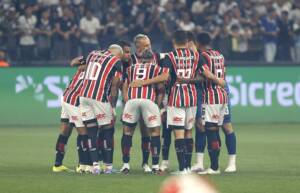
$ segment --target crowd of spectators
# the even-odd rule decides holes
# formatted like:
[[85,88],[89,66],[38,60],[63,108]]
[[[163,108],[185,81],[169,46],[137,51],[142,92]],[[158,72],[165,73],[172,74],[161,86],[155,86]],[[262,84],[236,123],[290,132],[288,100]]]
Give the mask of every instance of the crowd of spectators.
[[80,54],[86,55],[89,51],[106,47],[111,43],[121,39],[130,40],[138,33],[144,33],[150,36],[154,50],[161,52],[172,50],[170,39],[172,32],[177,29],[189,30],[194,32],[207,31],[212,35],[214,48],[219,49],[228,60],[250,60],[271,62],[276,61],[291,61],[300,62],[300,1],[296,0],[2,0],[0,4],[0,50],[5,50],[6,56],[10,61],[18,61],[18,64],[27,65],[32,61],[39,60],[50,61],[54,60],[65,61]]

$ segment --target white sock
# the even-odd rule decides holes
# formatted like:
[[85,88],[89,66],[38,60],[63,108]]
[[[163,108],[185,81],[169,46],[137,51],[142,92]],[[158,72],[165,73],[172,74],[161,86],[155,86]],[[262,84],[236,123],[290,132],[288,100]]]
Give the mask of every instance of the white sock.
[[93,166],[99,166],[99,163],[97,162],[93,162]]
[[159,165],[152,165],[152,169],[158,170],[159,169]]
[[162,165],[169,165],[169,160],[162,160]]
[[124,163],[123,166],[129,169],[130,167],[129,163]]
[[204,162],[204,153],[196,153],[197,165],[202,168],[204,168],[204,165],[203,167],[204,164],[203,165]]
[[113,167],[113,165],[109,164],[105,164],[106,169],[107,169],[111,170]]
[[231,154],[233,155],[229,155],[229,157],[228,166],[235,165],[236,165],[236,154]]

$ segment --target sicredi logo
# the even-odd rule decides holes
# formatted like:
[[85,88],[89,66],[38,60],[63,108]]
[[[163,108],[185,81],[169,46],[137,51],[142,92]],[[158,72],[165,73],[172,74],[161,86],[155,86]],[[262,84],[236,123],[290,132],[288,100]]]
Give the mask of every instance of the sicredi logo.
[[226,78],[228,83],[231,94],[231,103],[234,107],[235,105],[248,106],[260,107],[265,106],[271,106],[277,104],[283,107],[290,107],[295,105],[300,106],[300,81],[294,83],[289,81],[279,82],[270,82],[254,81],[248,82],[250,81],[244,81],[242,75],[237,75],[233,76],[229,74]]

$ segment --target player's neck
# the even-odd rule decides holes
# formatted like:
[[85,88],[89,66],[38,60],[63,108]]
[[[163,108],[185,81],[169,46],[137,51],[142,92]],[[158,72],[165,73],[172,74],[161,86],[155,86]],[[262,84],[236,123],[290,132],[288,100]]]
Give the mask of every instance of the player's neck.
[[202,52],[212,49],[210,46],[202,46],[204,47],[199,47],[199,50]]
[[188,47],[185,45],[174,45],[174,47],[176,50],[179,49],[186,49]]

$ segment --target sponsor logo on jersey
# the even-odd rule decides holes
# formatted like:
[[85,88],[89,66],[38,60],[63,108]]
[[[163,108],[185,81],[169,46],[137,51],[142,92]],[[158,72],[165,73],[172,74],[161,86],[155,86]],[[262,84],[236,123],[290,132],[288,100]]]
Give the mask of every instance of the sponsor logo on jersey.
[[220,116],[216,114],[214,114],[213,116],[212,114],[212,119],[215,120],[219,120],[220,118]]
[[155,115],[151,116],[149,116],[148,119],[149,122],[154,121],[157,119],[157,116]]
[[99,114],[95,116],[97,117],[95,118],[99,119],[103,119],[107,116],[104,114]]
[[126,119],[132,119],[132,115],[128,113],[127,113],[123,115],[123,118]]
[[181,117],[174,117],[173,120],[175,122],[182,122],[183,118]]
[[77,121],[78,119],[78,117],[76,116],[71,116],[71,118],[73,121]]

